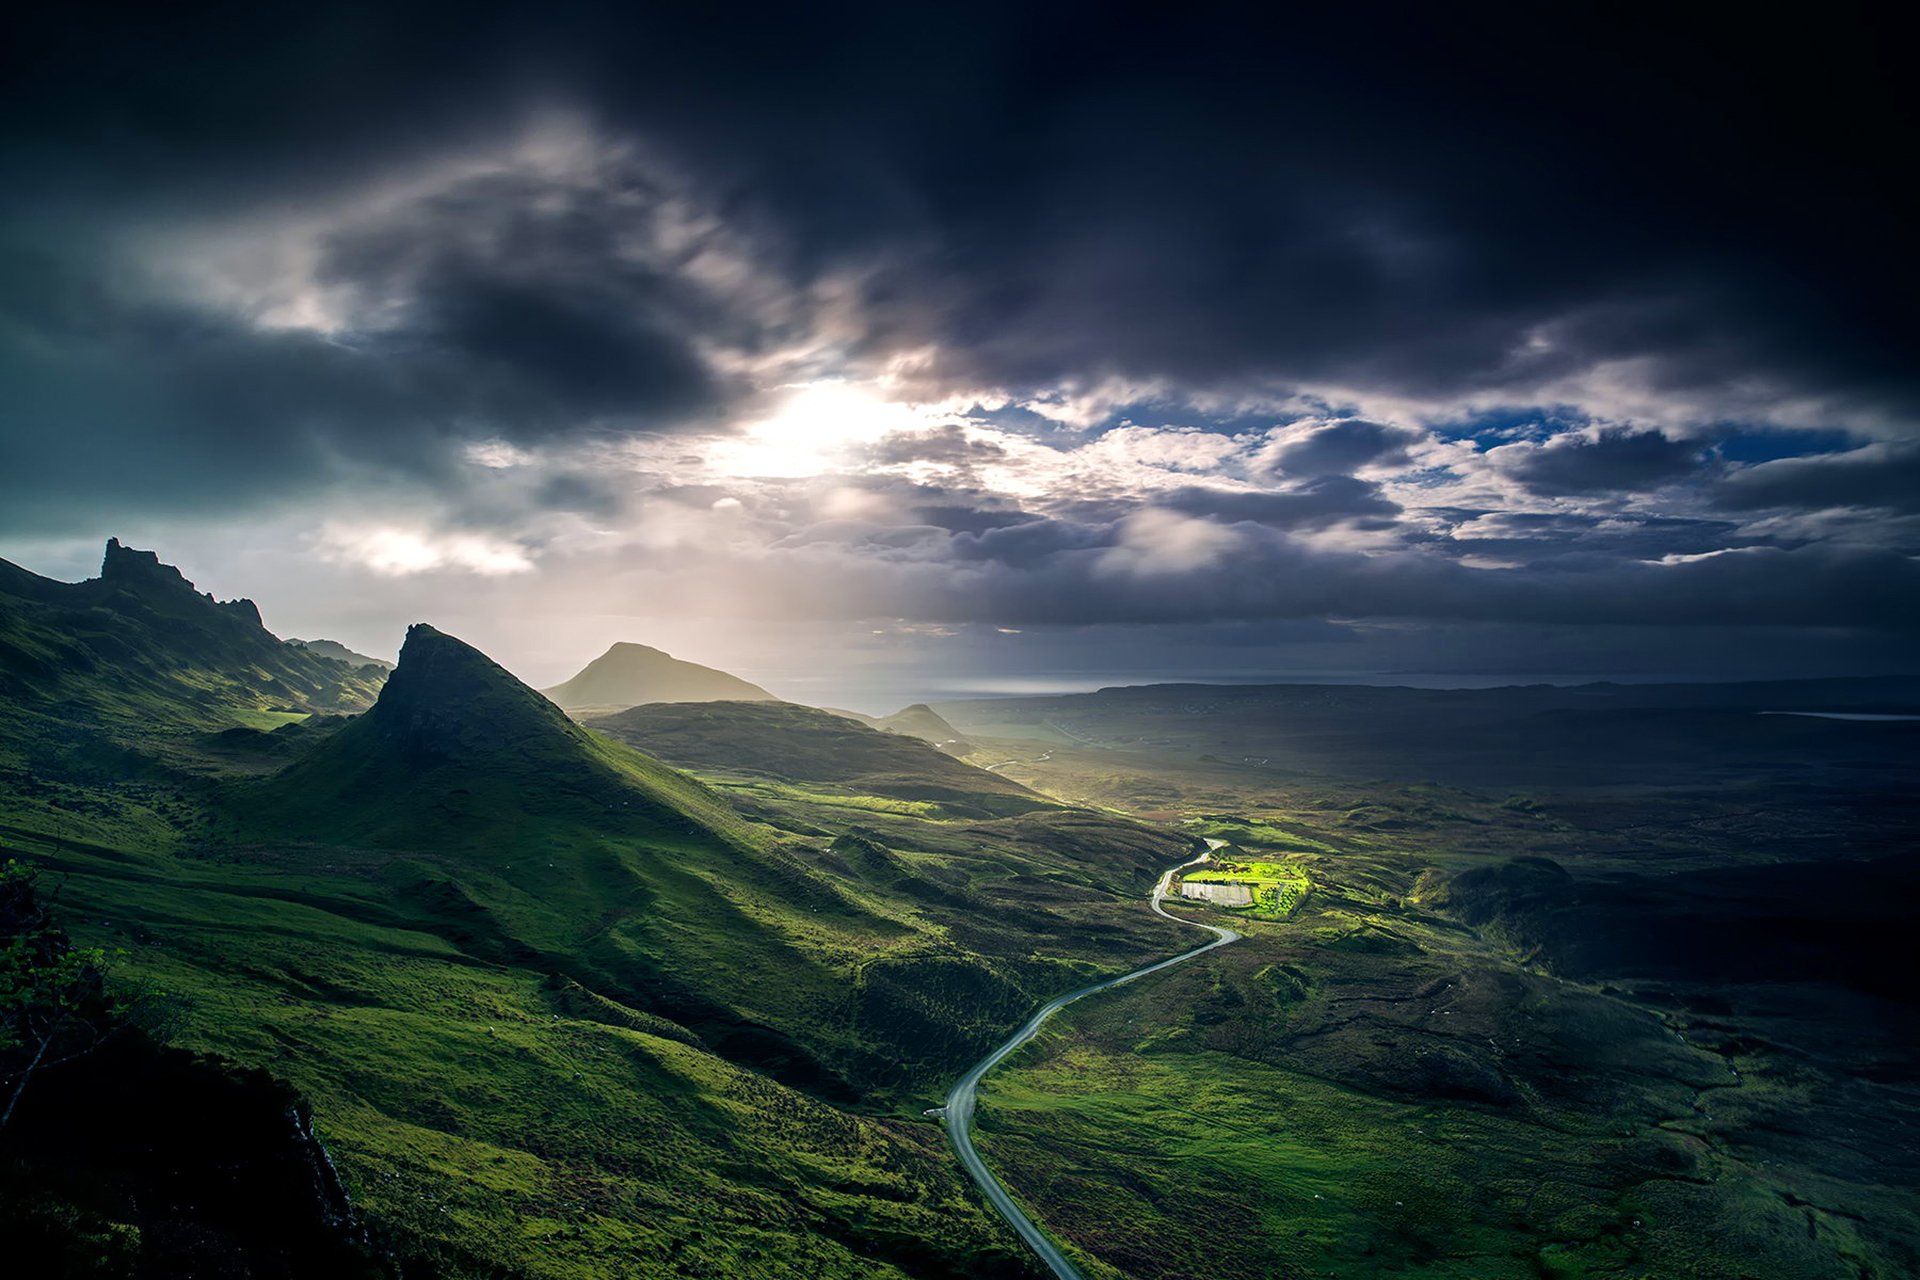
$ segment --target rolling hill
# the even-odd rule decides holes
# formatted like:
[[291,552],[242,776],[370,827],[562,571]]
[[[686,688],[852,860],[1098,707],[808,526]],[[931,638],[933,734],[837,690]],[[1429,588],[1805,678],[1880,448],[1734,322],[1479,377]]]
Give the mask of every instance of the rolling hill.
[[967,747],[965,739],[955,727],[925,704],[912,705],[873,722],[876,727],[886,732],[919,738],[945,750],[962,753]]
[[780,702],[778,697],[757,686],[725,672],[675,658],[660,650],[634,643],[617,643],[568,681],[543,691],[553,702],[569,712],[583,714],[614,711],[647,703],[693,703],[719,701]]
[[1021,785],[953,758],[916,736],[871,728],[840,714],[793,704],[726,703],[704,704],[651,704],[590,720],[593,729],[649,751],[678,766],[734,775],[757,775],[801,783],[824,784],[853,793],[932,802],[959,816],[986,817],[1023,812],[1054,804]]
[[[375,870],[386,894],[464,950],[504,963],[535,965],[673,1025],[736,1062],[842,1102],[919,1079],[991,1032],[995,1007],[1011,1016],[1055,968],[1031,959],[1043,933],[1065,955],[1103,955],[1112,938],[1076,935],[1030,895],[1012,894],[1005,918],[969,885],[1039,862],[1079,884],[1049,889],[1046,902],[1086,909],[1152,874],[1152,859],[1177,852],[1185,841],[1059,806],[911,739],[879,733],[809,708],[741,703],[643,706],[612,718],[625,742],[581,726],[475,649],[426,625],[413,627],[375,707],[320,738],[273,777],[233,784],[216,838],[270,858],[310,859],[316,847]],[[887,1001],[928,980],[973,988],[981,1007],[945,1002],[937,1011],[848,1004],[848,957],[878,975],[895,955],[916,955],[960,925],[968,944],[939,943],[943,961],[889,972]],[[717,789],[628,744],[640,740],[682,763],[729,759],[737,749],[768,768],[766,791]],[[845,858],[838,839],[850,832],[887,850],[888,874],[877,881]],[[1088,823],[1115,838],[1088,848]],[[941,851],[940,864],[923,861],[914,851]]]

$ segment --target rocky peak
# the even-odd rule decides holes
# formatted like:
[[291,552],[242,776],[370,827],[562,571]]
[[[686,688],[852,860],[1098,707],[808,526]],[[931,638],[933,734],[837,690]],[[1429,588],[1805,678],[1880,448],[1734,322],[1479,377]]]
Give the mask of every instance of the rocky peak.
[[531,738],[575,733],[562,711],[473,647],[424,623],[409,627],[398,661],[369,717],[383,737],[411,756],[454,760],[487,750],[511,750]]
[[155,551],[140,550],[122,545],[117,538],[109,538],[105,547],[100,576],[102,581],[136,588],[156,585],[169,589],[193,590],[193,584],[186,579],[175,566],[163,564]]

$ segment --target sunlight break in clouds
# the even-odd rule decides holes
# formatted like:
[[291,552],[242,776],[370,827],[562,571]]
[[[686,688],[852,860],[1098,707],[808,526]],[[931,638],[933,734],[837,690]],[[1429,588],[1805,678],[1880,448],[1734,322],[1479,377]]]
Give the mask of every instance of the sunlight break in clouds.
[[491,576],[530,572],[534,563],[520,547],[508,541],[471,533],[441,534],[387,527],[353,528],[329,525],[321,536],[322,551],[335,561],[360,565],[378,574],[397,577],[450,568]]
[[739,437],[717,442],[708,455],[708,463],[716,474],[736,478],[808,478],[840,469],[859,446],[870,446],[891,435],[926,432],[942,421],[913,405],[883,399],[864,385],[833,378],[796,385],[770,415],[746,425]]

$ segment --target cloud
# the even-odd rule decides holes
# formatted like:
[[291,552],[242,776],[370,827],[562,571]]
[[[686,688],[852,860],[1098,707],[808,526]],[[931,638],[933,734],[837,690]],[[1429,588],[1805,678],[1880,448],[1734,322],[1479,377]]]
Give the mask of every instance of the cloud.
[[1425,438],[1425,433],[1415,429],[1356,418],[1327,421],[1305,420],[1274,431],[1260,457],[1261,465],[1276,473],[1303,476],[1349,475],[1365,467],[1397,467],[1411,463],[1410,448]]
[[1735,470],[1724,477],[1714,494],[1719,505],[1734,511],[1779,507],[1810,509],[1837,507],[1882,509],[1906,512],[1920,511],[1920,445],[1878,443],[1845,452],[1778,459]]
[[366,481],[446,491],[465,484],[471,462],[496,469],[523,463],[529,445],[637,432],[726,431],[726,411],[745,409],[758,391],[743,371],[781,339],[798,300],[631,147],[552,124],[430,167],[398,184],[383,172],[293,216],[242,210],[201,225],[122,228],[55,247],[0,238],[0,260],[13,287],[0,286],[0,373],[14,390],[7,431],[22,453],[0,484],[17,524],[84,517],[101,508],[259,507]]
[[1189,485],[1156,498],[1158,504],[1190,515],[1209,515],[1231,522],[1249,521],[1279,528],[1315,528],[1350,520],[1384,521],[1400,514],[1403,508],[1383,495],[1379,485],[1344,475],[1325,475],[1288,490],[1233,490]]
[[1153,579],[1217,570],[1241,547],[1242,537],[1232,529],[1204,519],[1188,518],[1174,512],[1150,508],[1127,518],[1119,526],[1115,543],[1092,562],[1095,578],[1118,576]]
[[1488,458],[1532,493],[1547,495],[1575,495],[1644,490],[1685,478],[1701,466],[1704,449],[1699,441],[1670,437],[1658,430],[1636,430],[1628,427],[1605,426],[1558,434],[1543,442],[1528,441],[1498,446],[1488,451]]
[[147,523],[192,539],[266,526],[310,561],[290,582],[339,579],[339,607],[413,612],[409,590],[457,609],[694,615],[1080,626],[1372,619],[1438,628],[1519,627],[1692,628],[1909,628],[1919,381],[1907,210],[1893,201],[1908,113],[1873,20],[1727,32],[1717,20],[1669,14],[1657,42],[1626,17],[1553,11],[1508,24],[1422,10],[1390,26],[1333,7],[1291,15],[1284,42],[1204,5],[1121,16],[1086,6],[828,4],[799,12],[555,8],[407,6],[342,38],[332,13],[32,13],[18,43],[34,55],[5,79],[0,206],[0,534],[35,545]]
[[873,445],[870,456],[873,463],[880,466],[901,466],[916,463],[927,463],[941,467],[964,469],[980,462],[1001,459],[1006,456],[1005,448],[990,439],[973,438],[961,424],[946,423],[930,431],[895,432],[883,437]]

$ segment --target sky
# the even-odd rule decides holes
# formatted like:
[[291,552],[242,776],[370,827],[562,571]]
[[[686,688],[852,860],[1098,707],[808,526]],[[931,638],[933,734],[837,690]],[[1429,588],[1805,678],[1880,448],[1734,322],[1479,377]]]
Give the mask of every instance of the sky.
[[1084,4],[591,6],[45,6],[25,19],[0,71],[0,555],[53,577],[89,576],[107,536],[156,550],[218,596],[250,596],[279,635],[326,636],[384,657],[417,619],[463,636],[536,684],[559,681],[615,640],[636,640],[744,673],[789,696],[880,710],[911,698],[1176,678],[1721,678],[1914,670],[1920,619],[1920,393],[1914,200],[1903,188],[1914,123],[1882,8],[1835,2],[1780,25],[1606,6],[1261,6]]

